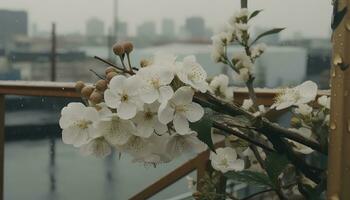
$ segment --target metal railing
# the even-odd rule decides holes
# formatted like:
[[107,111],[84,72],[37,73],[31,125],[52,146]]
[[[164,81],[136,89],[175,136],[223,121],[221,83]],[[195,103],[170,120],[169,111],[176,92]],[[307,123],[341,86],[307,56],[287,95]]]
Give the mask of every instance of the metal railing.
[[[60,97],[75,98],[80,96],[75,90],[74,83],[44,82],[18,81],[0,81],[0,199],[3,199],[4,177],[4,152],[5,118],[5,96],[8,95],[32,96],[49,97]],[[207,168],[209,152],[207,151],[200,154],[196,157],[188,161],[168,174],[129,199],[134,200],[140,200],[149,198],[166,188],[196,169],[197,173],[197,178],[203,177]],[[266,105],[271,105],[278,90],[274,89],[257,89],[256,91],[259,104]],[[237,88],[235,90],[235,101],[240,104],[244,99],[248,98],[247,89]],[[329,95],[329,91],[320,91],[318,95]]]

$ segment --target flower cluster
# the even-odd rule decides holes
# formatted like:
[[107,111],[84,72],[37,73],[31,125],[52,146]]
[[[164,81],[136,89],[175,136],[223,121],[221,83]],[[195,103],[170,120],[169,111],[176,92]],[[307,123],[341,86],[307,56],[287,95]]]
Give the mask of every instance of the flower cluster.
[[[187,151],[201,152],[206,149],[206,145],[197,138],[197,133],[190,128],[190,123],[199,121],[204,116],[204,109],[192,100],[195,92],[206,92],[210,88],[206,81],[207,74],[193,56],[186,57],[181,61],[176,61],[175,56],[156,55],[149,64],[132,74],[120,73],[109,68],[106,71],[106,86],[102,88],[98,82],[93,86],[86,86],[79,82],[77,85],[83,96],[88,97],[87,105],[80,103],[71,103],[62,110],[60,125],[63,130],[62,135],[64,142],[80,148],[83,154],[89,155],[104,156],[109,155],[112,146],[119,151],[131,154],[135,160],[148,163],[159,163],[168,162]],[[233,98],[226,91],[228,87],[219,83],[218,86],[228,98]],[[95,93],[101,94],[96,102]]]
[[[227,23],[227,24],[222,32],[220,32],[212,37],[213,46],[211,56],[213,60],[218,63],[221,62],[230,66],[238,75],[239,81],[246,82],[253,78],[254,64],[255,60],[263,54],[266,50],[266,44],[263,43],[252,46],[252,44],[249,44],[250,35],[248,31],[249,29],[249,21],[251,17],[248,9],[242,9],[232,16]],[[229,45],[235,42],[244,47],[244,51],[238,53],[233,55],[230,59],[227,54],[227,49]]]

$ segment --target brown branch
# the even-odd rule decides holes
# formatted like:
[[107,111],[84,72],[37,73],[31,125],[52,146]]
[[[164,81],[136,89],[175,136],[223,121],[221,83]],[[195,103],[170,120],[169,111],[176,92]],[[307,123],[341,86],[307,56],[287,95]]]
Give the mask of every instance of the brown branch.
[[207,93],[203,94],[197,93],[194,97],[194,101],[200,104],[205,107],[209,107],[217,112],[230,115],[232,116],[243,115],[253,122],[256,127],[258,132],[266,136],[273,145],[274,149],[278,152],[287,156],[287,157],[296,167],[300,171],[313,181],[318,183],[320,180],[320,171],[309,168],[309,167],[303,158],[294,151],[291,146],[284,137],[288,138],[292,138],[298,142],[302,144],[306,145],[322,153],[327,154],[321,147],[318,143],[314,142],[303,137],[298,134],[289,131],[270,122],[266,119],[262,117],[256,118],[250,113],[234,105],[227,103],[223,102],[219,100]]
[[223,131],[229,134],[234,135],[250,143],[260,147],[265,150],[270,152],[274,152],[275,150],[268,146],[264,144],[263,144],[256,140],[246,135],[242,134],[242,133],[227,126],[221,123],[213,121],[213,127]]

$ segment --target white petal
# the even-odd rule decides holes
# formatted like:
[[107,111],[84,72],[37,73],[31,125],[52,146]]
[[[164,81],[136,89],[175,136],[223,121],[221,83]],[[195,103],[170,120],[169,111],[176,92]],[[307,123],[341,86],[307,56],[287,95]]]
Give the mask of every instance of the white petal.
[[177,105],[186,105],[191,103],[193,98],[194,92],[190,87],[184,86],[180,88],[174,93],[173,99],[172,97],[171,101],[173,102]]
[[136,114],[137,109],[135,104],[129,103],[124,103],[124,102],[120,104],[117,110],[117,115],[122,119],[129,119],[133,118]]
[[114,76],[111,80],[109,84],[109,88],[111,89],[114,94],[116,94],[122,91],[124,87],[125,83],[127,79],[126,77],[121,75],[116,75],[118,76]]
[[167,104],[169,103],[163,103],[159,108],[158,115],[158,119],[161,123],[166,124],[167,124],[173,120],[174,116],[174,114],[175,110],[171,107]]
[[127,127],[127,126],[131,126],[128,121],[117,121],[113,120],[110,122],[106,122],[101,124],[100,129],[103,129],[105,134],[104,133],[104,138],[110,143],[113,145],[122,145],[126,143],[129,139],[132,136]]
[[91,121],[91,122],[95,122],[99,120],[99,116],[98,112],[95,108],[91,107],[87,107],[84,112],[85,113],[81,113],[85,119]]
[[115,109],[120,103],[120,99],[109,89],[107,89],[104,93],[104,97],[105,103],[106,103],[108,107],[113,108]]
[[283,102],[279,104],[276,104],[276,110],[282,110],[290,107],[295,103],[292,101],[286,101],[288,102]]
[[90,141],[88,144],[84,145],[80,148],[80,152],[84,155],[93,155],[97,157],[101,157],[101,158],[105,157],[111,153],[111,148],[109,144],[103,139],[97,139]]
[[173,122],[175,130],[177,130],[175,131],[181,135],[191,134],[188,121],[187,121],[186,117],[180,114],[175,114]]
[[158,101],[161,103],[165,102],[172,98],[172,97],[174,93],[173,89],[169,86],[163,86],[159,88],[159,97]]
[[165,69],[163,69],[158,72],[160,79],[160,84],[163,85],[167,85],[171,83],[174,78],[174,76],[173,72],[169,71],[171,70]]
[[166,125],[165,125],[160,122],[159,121],[157,117],[155,124],[154,122],[154,126],[155,132],[159,135],[161,135],[167,132],[168,129]]
[[233,161],[230,166],[231,169],[235,171],[242,171],[244,168],[244,160],[240,159],[236,159],[238,160]]
[[86,144],[89,140],[89,133],[83,129],[82,129],[75,127],[70,127],[72,128],[63,129],[62,134],[62,139],[65,144],[73,144],[73,146],[78,147],[79,147],[84,144]]
[[153,124],[151,120],[145,120],[142,122],[137,124],[137,131],[133,133],[134,135],[145,138],[148,138],[153,134],[154,130]]
[[138,90],[140,85],[140,81],[141,81],[138,77],[138,76],[133,75],[135,76],[128,77],[125,83],[124,88],[124,89],[129,92],[127,93],[133,94],[137,93]]
[[307,81],[296,87],[297,91],[298,89],[300,94],[303,98],[298,102],[298,104],[303,103],[307,103],[315,99],[317,95],[317,92],[318,88],[317,84],[311,81]]
[[140,92],[140,99],[145,103],[152,103],[158,99],[159,98],[159,94],[157,90],[154,88],[148,87],[144,87]]
[[186,109],[187,109],[185,113],[185,114],[187,118],[190,122],[195,122],[199,120],[203,117],[204,113],[204,110],[201,105],[200,105],[196,103],[192,103],[188,105],[187,104]]

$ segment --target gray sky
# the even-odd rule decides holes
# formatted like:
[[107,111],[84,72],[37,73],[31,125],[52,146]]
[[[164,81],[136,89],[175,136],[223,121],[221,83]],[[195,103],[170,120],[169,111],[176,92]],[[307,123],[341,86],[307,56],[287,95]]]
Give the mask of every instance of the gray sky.
[[[128,22],[130,33],[135,34],[135,27],[144,21],[149,20],[156,21],[159,26],[161,18],[170,18],[174,19],[177,25],[182,25],[186,17],[193,16],[200,16],[204,17],[208,26],[218,29],[225,21],[230,16],[239,8],[239,0],[119,0],[119,15],[120,19]],[[112,20],[112,14],[113,0],[0,0],[0,8],[5,9],[27,10],[29,14],[30,23],[36,22],[40,30],[48,30],[52,21],[55,21],[58,25],[58,31],[62,33],[74,32],[78,32],[84,33],[86,20],[95,16],[105,21],[106,25],[110,25]],[[330,32],[329,27],[332,8],[331,5],[331,0],[249,0],[251,10],[260,9],[265,9],[261,15],[255,22],[260,25],[265,25],[271,27],[287,27],[282,36],[287,37],[292,36],[294,32],[299,31],[306,37],[328,37]]]

